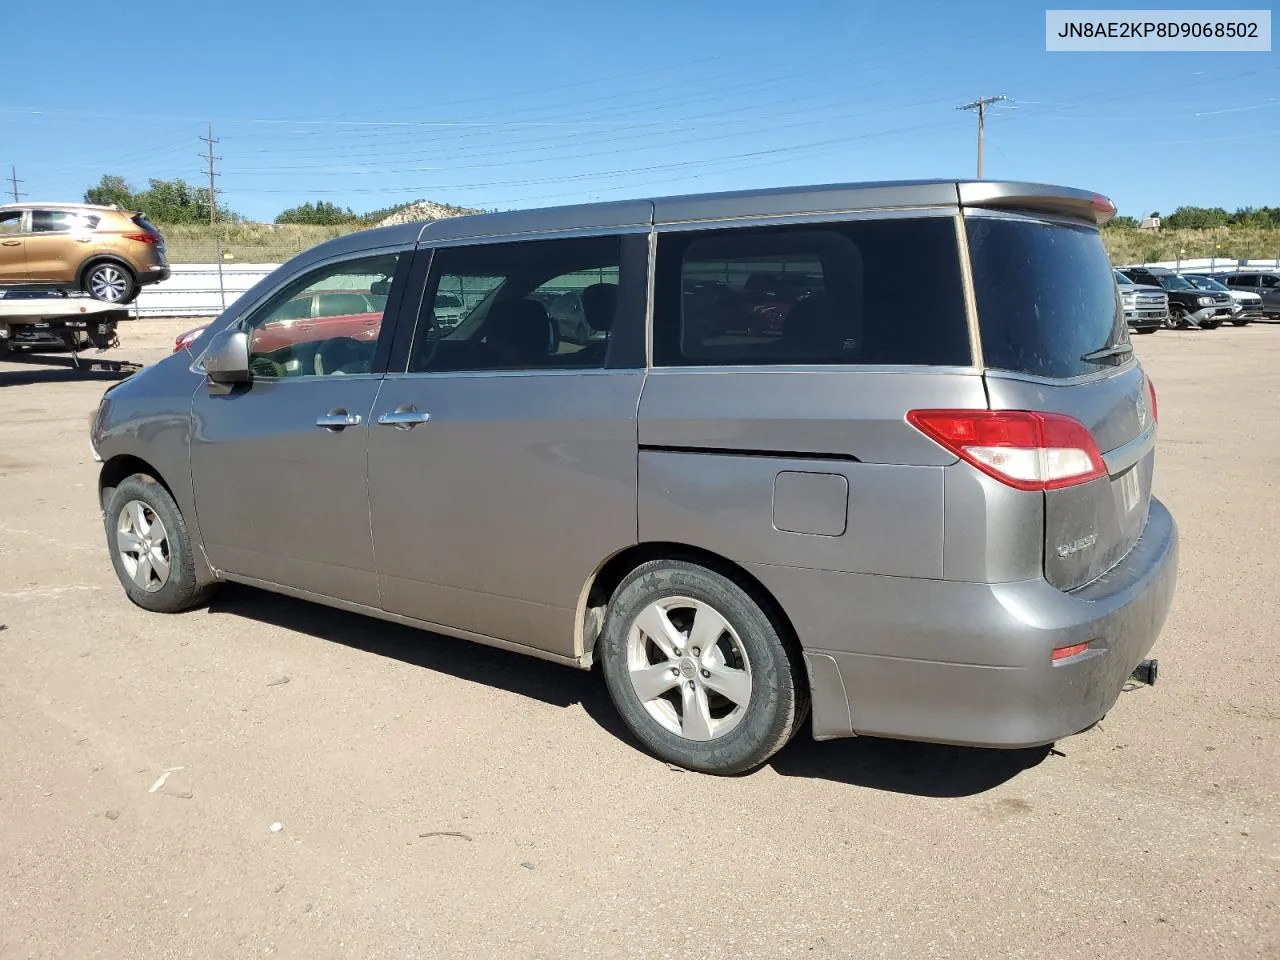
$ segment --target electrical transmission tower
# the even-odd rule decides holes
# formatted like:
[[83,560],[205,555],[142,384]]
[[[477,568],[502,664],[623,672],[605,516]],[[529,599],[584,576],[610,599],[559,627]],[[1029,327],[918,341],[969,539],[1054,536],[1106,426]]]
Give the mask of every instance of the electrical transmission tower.
[[213,137],[211,121],[208,125],[207,136],[199,139],[207,144],[207,154],[202,156],[207,160],[209,183],[209,221],[211,226],[216,223],[217,210],[216,195],[216,177],[215,162],[223,158],[214,155],[213,150],[214,144],[220,142]]

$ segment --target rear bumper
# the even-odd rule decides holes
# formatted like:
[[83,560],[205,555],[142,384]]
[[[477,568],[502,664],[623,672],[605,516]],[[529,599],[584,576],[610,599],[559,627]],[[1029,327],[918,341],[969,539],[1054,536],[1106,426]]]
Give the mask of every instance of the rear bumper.
[[138,276],[138,280],[139,284],[148,284],[158,282],[169,279],[171,275],[171,268],[166,264],[160,264],[147,267],[139,271]]
[[[752,570],[777,597],[793,621],[803,645],[813,693],[813,733],[818,740],[858,734],[958,744],[1013,748],[1047,744],[1090,727],[1111,709],[1133,669],[1154,645],[1170,608],[1176,577],[1178,538],[1172,515],[1153,498],[1145,531],[1125,559],[1093,583],[1068,594],[1041,580],[988,584],[846,574],[753,565]],[[1053,664],[1051,650],[1081,642],[1091,645],[1085,653]]]

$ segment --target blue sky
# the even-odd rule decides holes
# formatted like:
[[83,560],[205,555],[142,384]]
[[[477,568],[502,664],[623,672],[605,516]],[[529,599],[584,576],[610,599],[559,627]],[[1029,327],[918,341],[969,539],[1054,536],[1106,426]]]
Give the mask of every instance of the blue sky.
[[5,13],[7,35],[31,40],[7,46],[7,80],[0,92],[0,170],[15,164],[31,198],[76,199],[103,173],[120,173],[139,187],[151,176],[202,182],[205,120],[213,120],[225,201],[251,218],[268,219],[295,202],[325,199],[364,210],[418,197],[473,206],[505,208],[784,184],[927,177],[971,177],[975,166],[976,117],[953,108],[982,94],[1012,97],[988,117],[986,176],[1041,180],[1099,189],[1132,216],[1182,205],[1280,205],[1280,57],[1275,53],[1046,53],[1043,4],[704,0],[653,0],[645,4],[472,2],[225,0],[213,6],[184,3],[129,9],[112,41],[96,29],[64,29],[96,17],[101,4],[76,0],[60,5],[17,4]]

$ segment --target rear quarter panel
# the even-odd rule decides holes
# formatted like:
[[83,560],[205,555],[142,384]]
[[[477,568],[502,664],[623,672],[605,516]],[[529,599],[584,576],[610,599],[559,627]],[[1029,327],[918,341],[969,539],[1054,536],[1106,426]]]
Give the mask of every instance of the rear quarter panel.
[[[638,517],[640,540],[688,543],[738,562],[909,577],[939,578],[943,575],[944,469],[956,459],[905,422],[906,411],[920,407],[986,407],[982,379],[975,372],[722,369],[654,370],[647,380],[640,406],[639,502]],[[803,532],[807,517],[828,523],[821,533]],[[846,481],[795,484],[795,474]]]

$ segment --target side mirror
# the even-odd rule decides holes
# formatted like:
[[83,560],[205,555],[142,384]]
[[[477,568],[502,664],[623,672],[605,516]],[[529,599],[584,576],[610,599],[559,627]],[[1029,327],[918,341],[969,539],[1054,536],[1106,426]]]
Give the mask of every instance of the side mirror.
[[226,384],[244,383],[250,381],[248,338],[243,331],[236,329],[225,329],[215,336],[204,356],[204,371],[213,383]]

